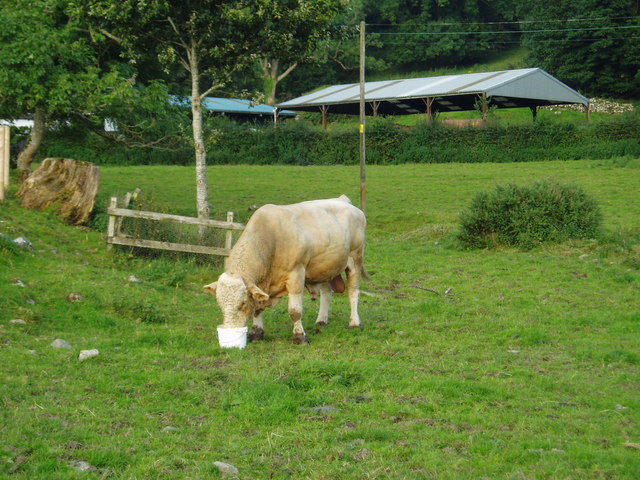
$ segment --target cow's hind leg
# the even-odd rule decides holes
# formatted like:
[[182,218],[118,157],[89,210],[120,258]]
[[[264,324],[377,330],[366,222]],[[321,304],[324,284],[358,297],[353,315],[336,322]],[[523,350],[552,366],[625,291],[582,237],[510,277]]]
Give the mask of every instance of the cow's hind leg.
[[316,322],[317,325],[327,325],[329,322],[329,312],[330,304],[333,294],[333,292],[328,282],[320,284],[320,303],[318,316]]
[[360,318],[358,313],[359,291],[359,284],[362,271],[362,267],[361,262],[356,262],[350,257],[346,271],[347,275],[348,294],[351,310],[349,328],[356,328],[360,327]]

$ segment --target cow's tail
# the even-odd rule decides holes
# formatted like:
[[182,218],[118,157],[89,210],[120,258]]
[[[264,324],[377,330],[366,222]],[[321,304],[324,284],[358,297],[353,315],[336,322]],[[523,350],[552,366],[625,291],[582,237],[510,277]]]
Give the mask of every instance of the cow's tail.
[[361,267],[361,277],[367,281],[371,279],[370,275],[369,275],[364,266],[364,263]]

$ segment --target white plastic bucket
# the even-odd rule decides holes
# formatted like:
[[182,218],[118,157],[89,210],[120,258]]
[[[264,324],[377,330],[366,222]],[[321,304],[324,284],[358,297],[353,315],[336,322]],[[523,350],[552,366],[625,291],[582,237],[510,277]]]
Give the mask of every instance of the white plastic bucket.
[[219,326],[217,328],[219,344],[221,348],[237,348],[241,349],[245,348],[247,341],[247,337],[248,327],[230,327]]

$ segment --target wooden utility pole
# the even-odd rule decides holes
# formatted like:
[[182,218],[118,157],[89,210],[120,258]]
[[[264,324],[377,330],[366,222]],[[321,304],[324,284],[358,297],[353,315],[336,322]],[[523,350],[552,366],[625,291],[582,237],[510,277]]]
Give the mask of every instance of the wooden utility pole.
[[365,23],[363,20],[360,24],[360,110],[360,123],[359,127],[360,137],[360,191],[361,189],[360,202],[361,210],[366,213],[366,152],[365,129],[365,57]]
[[4,200],[6,195],[5,192],[7,191],[9,183],[10,157],[10,126],[0,126],[0,201]]

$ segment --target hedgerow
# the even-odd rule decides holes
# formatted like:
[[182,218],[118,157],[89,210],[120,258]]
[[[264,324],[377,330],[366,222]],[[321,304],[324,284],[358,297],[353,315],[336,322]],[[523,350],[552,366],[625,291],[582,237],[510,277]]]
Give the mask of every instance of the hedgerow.
[[[402,128],[394,125],[391,119],[371,119],[367,131],[367,162],[371,164],[508,162],[522,162],[546,160],[603,159],[628,155],[640,156],[640,112],[634,111],[597,123],[583,125],[542,120],[525,125],[510,126],[492,125],[482,128],[457,128],[437,122],[431,123],[424,122],[412,128]],[[209,121],[206,143],[209,165],[223,164],[340,165],[358,164],[359,160],[357,128],[344,123],[340,128],[327,132],[305,120],[298,121],[288,120],[276,127],[272,125],[240,124],[225,120]],[[63,156],[105,165],[128,165],[161,164],[189,165],[195,163],[193,149],[185,138],[185,144],[170,150],[132,149],[108,141],[94,134],[88,134],[81,138],[55,134],[49,136],[41,150],[41,156]]]

